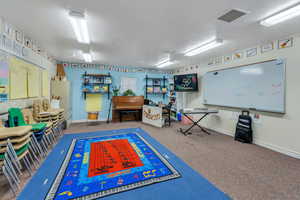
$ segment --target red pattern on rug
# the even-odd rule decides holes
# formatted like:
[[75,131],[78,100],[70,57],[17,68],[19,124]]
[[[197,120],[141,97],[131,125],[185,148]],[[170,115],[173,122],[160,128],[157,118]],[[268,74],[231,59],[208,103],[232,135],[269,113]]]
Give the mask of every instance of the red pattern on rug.
[[88,177],[98,176],[99,175],[116,172],[118,171],[125,170],[130,168],[144,166],[138,155],[130,144],[127,139],[117,139],[115,140],[111,140],[91,143],[90,155],[89,164]]

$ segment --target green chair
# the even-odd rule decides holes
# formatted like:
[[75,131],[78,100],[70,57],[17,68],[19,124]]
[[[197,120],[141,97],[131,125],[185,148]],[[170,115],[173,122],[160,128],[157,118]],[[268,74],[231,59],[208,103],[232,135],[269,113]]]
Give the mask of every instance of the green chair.
[[9,126],[11,127],[22,126],[26,126],[30,125],[32,127],[32,131],[35,132],[40,132],[44,130],[46,128],[47,124],[45,123],[27,124],[26,123],[23,116],[22,112],[20,108],[11,108],[8,110],[9,114]]
[[[24,152],[28,150],[29,146],[28,142],[27,144],[26,144],[19,149],[15,150],[17,156],[19,156],[23,154]],[[0,161],[3,160],[4,160],[4,154],[6,153],[0,153]]]

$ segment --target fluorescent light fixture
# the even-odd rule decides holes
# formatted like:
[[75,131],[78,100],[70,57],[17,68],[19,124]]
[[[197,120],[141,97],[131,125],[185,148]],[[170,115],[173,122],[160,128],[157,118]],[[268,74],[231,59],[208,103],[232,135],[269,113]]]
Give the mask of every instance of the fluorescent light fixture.
[[86,53],[82,52],[82,55],[85,61],[86,62],[91,63],[92,61],[92,55],[90,53]]
[[197,47],[196,47],[189,49],[185,52],[185,56],[193,56],[201,53],[216,47],[220,46],[223,42],[224,41],[220,39],[216,39],[207,43],[205,43]]
[[169,58],[164,60],[163,60],[156,64],[156,67],[161,68],[174,64],[175,63],[171,62]]
[[264,26],[269,27],[282,22],[300,15],[300,4],[299,4],[295,6],[280,12],[279,13],[265,19],[260,22],[260,24]]
[[90,42],[89,34],[88,31],[87,22],[85,18],[85,15],[82,13],[74,11],[70,11],[69,14],[69,19],[72,26],[78,42],[80,43],[84,43],[89,44]]

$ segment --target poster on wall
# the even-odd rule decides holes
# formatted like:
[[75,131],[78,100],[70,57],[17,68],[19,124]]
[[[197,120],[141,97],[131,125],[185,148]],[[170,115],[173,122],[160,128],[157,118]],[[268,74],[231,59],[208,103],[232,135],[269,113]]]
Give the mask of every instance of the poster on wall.
[[243,58],[243,52],[235,52],[233,55],[233,59],[236,60]]
[[281,49],[288,48],[293,46],[293,39],[292,38],[288,38],[288,39],[279,40],[278,43],[278,48]]
[[21,31],[17,30],[15,30],[15,39],[18,43],[23,44],[23,33]]
[[0,103],[8,100],[8,84],[9,70],[8,59],[6,54],[2,52],[0,52]]
[[265,53],[273,50],[274,48],[274,43],[272,42],[265,44],[261,46],[261,53]]
[[246,56],[248,57],[252,57],[257,55],[257,48],[250,48],[252,49],[248,49],[246,52]]
[[232,60],[232,56],[230,55],[226,55],[228,56],[224,56],[224,62],[227,63],[231,61]]

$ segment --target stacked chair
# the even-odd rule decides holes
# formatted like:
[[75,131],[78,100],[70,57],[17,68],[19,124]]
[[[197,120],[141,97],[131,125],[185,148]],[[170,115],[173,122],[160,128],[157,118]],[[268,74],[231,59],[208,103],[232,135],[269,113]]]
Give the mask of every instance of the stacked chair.
[[52,109],[50,108],[50,104],[48,99],[44,99],[43,101],[39,100],[35,100],[33,104],[33,116],[36,121],[41,122],[47,123],[51,122],[54,135],[57,138],[63,135],[64,112],[64,110],[62,109]]
[[39,144],[34,136],[31,131],[32,127],[30,126],[18,126],[20,127],[8,128],[0,128],[0,166],[4,175],[7,179],[11,188],[12,192],[16,195],[18,190],[20,189],[20,180],[19,176],[23,174],[22,173],[23,168],[27,170],[30,176],[32,174],[34,166],[36,169],[40,162],[38,156],[41,156],[41,152]]
[[47,153],[49,148],[50,148],[49,139],[49,138],[45,136],[45,131],[47,128],[47,124],[45,123],[37,123],[27,124],[25,120],[22,112],[20,108],[11,108],[8,110],[9,114],[9,127],[28,126],[28,125],[31,126],[31,130],[33,133],[35,137],[42,147],[43,151]]
[[28,171],[30,177],[33,173],[33,170],[41,164],[41,160],[46,157],[49,151],[63,134],[64,116],[64,109],[51,109],[50,106],[49,100],[36,100],[33,105],[33,109],[10,108],[8,111],[9,114],[8,119],[8,124],[10,128],[4,128],[0,123],[0,169],[2,169],[3,174],[7,179],[14,195],[17,195],[20,188],[20,177],[23,173],[24,170]]
[[[44,139],[42,143],[43,150],[47,153],[48,149],[55,144],[56,140],[55,136],[54,135],[53,127],[53,123],[49,121],[45,122],[40,122],[38,123],[43,123],[47,125],[46,126],[44,130]],[[23,115],[26,120],[28,124],[37,124],[38,122],[35,121],[33,117],[33,113],[31,109],[23,109],[22,111]]]

